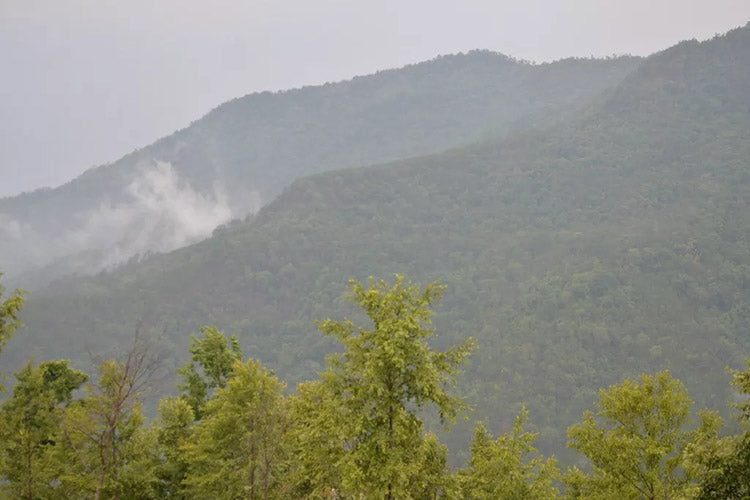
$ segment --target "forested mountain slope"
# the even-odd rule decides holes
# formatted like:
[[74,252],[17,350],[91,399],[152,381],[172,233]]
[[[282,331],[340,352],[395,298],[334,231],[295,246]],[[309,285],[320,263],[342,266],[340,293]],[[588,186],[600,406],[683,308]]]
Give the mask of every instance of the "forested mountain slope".
[[[86,348],[98,352],[126,342],[139,319],[165,333],[164,344],[186,353],[187,334],[208,323],[237,334],[246,350],[291,383],[313,376],[331,345],[316,332],[314,319],[355,314],[341,297],[348,279],[401,273],[423,283],[439,278],[449,286],[435,322],[445,344],[473,335],[480,345],[460,383],[460,390],[477,409],[471,418],[482,419],[494,433],[508,430],[521,405],[526,405],[541,434],[541,449],[560,451],[566,439],[562,432],[596,399],[597,389],[626,377],[667,368],[683,380],[699,403],[722,408],[727,398],[725,365],[739,366],[750,349],[750,92],[750,25],[704,43],[685,42],[648,58],[631,76],[571,120],[550,130],[531,131],[439,154],[368,168],[329,172],[298,180],[255,216],[216,231],[210,240],[91,278],[62,280],[30,297],[23,315],[28,325],[7,353],[19,362],[31,355],[82,358]],[[469,442],[459,425],[456,443]]]
[[94,168],[61,187],[0,200],[0,269],[7,273],[6,280],[29,270],[24,278],[15,280],[28,288],[67,273],[91,274],[147,251],[169,251],[209,236],[216,226],[259,209],[296,178],[325,170],[366,165],[438,151],[512,129],[550,123],[621,80],[638,65],[640,58],[627,57],[604,60],[568,60],[534,66],[496,53],[475,51],[467,54],[442,57],[427,62],[343,82],[276,93],[265,92],[249,95],[223,104],[190,126],[110,164]]

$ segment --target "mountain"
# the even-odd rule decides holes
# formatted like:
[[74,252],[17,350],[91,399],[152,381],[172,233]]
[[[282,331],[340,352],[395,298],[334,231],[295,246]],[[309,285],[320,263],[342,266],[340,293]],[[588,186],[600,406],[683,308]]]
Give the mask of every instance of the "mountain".
[[[725,366],[738,366],[750,352],[750,78],[750,25],[705,42],[686,41],[646,59],[616,87],[605,91],[582,110],[556,126],[522,131],[441,153],[370,167],[326,172],[299,179],[256,214],[218,229],[210,239],[168,254],[156,255],[95,277],[61,279],[30,297],[24,316],[27,326],[6,352],[16,364],[34,354],[38,358],[66,356],[85,362],[85,351],[102,352],[126,344],[138,322],[163,333],[160,341],[177,359],[186,357],[188,334],[209,323],[239,336],[246,354],[261,360],[289,383],[313,377],[333,344],[316,333],[315,318],[362,318],[342,297],[348,278],[388,277],[397,272],[423,283],[439,278],[449,287],[435,319],[441,346],[472,335],[480,345],[458,385],[476,409],[470,418],[482,420],[495,434],[509,429],[521,405],[529,408],[543,450],[564,454],[565,429],[595,402],[599,388],[639,373],[668,368],[685,383],[699,404],[721,409],[728,398]],[[468,442],[469,423],[459,424],[449,441],[454,450]]]
[[223,104],[189,126],[111,164],[93,168],[61,187],[0,199],[0,267],[13,282],[33,289],[56,277],[71,273],[90,274],[148,252],[165,252],[208,237],[216,226],[257,210],[296,178],[325,170],[379,163],[443,150],[522,127],[537,126],[553,122],[607,88],[620,82],[641,60],[630,57],[602,60],[571,59],[537,66],[494,53],[477,51],[443,58],[338,83],[274,93],[268,92],[249,95]]

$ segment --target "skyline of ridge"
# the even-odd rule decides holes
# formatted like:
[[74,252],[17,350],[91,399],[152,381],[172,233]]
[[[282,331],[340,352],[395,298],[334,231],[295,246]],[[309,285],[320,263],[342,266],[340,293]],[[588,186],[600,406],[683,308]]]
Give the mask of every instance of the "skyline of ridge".
[[139,1],[116,7],[108,1],[94,4],[83,1],[61,7],[54,2],[10,3],[0,7],[0,40],[8,49],[0,58],[11,77],[0,83],[0,168],[6,180],[0,188],[0,197],[64,183],[92,166],[105,164],[189,124],[219,104],[249,93],[321,84],[428,60],[436,56],[483,48],[523,60],[543,62],[568,57],[606,56],[616,54],[648,55],[686,39],[704,39],[745,24],[750,17],[750,4],[736,1],[679,3],[670,0],[655,6],[641,2],[605,6],[595,2],[580,3],[568,10],[558,2],[538,1],[521,7],[512,3],[475,1],[463,8],[415,1],[407,5],[384,2],[361,2],[352,7],[334,1],[318,2],[315,6],[262,2],[253,6],[185,4],[166,1],[155,7]]

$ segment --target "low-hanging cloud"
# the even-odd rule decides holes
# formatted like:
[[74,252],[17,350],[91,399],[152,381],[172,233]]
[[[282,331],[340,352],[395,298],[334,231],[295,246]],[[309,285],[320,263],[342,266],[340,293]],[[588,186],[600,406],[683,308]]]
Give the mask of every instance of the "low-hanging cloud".
[[166,252],[207,237],[217,226],[226,222],[232,217],[232,212],[221,189],[216,185],[211,195],[202,194],[180,180],[176,171],[169,163],[159,162],[153,168],[146,170],[128,186],[127,191],[132,200],[129,204],[103,204],[94,213],[84,214],[80,217],[83,223],[71,236],[80,249],[110,248],[110,252],[102,263],[102,267],[109,267],[146,251]]
[[206,191],[199,191],[182,179],[170,163],[156,162],[148,167],[141,168],[135,179],[126,188],[122,202],[105,201],[92,209],[76,213],[69,228],[62,228],[60,234],[51,234],[47,231],[43,232],[6,214],[0,214],[0,237],[5,241],[0,246],[0,266],[7,268],[38,268],[57,262],[65,262],[61,267],[67,272],[92,273],[113,267],[135,256],[148,252],[167,252],[208,237],[216,227],[230,220],[234,215],[223,189],[217,185]]

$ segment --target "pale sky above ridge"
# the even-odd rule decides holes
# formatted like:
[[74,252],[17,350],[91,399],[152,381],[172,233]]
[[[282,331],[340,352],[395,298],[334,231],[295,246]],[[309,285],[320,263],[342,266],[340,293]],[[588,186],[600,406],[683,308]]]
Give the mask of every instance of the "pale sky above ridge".
[[0,0],[0,197],[65,182],[91,166],[106,163],[189,124],[224,101],[256,91],[284,89],[339,80],[475,48],[490,49],[521,59],[542,62],[572,56],[647,55],[689,38],[706,39],[750,21],[750,0],[571,0],[481,1],[401,0],[217,0],[211,1],[173,0]]

